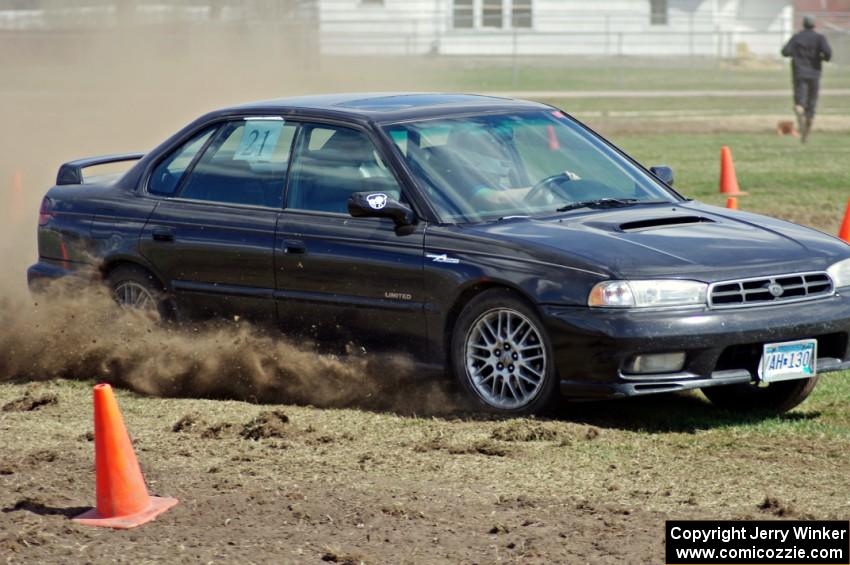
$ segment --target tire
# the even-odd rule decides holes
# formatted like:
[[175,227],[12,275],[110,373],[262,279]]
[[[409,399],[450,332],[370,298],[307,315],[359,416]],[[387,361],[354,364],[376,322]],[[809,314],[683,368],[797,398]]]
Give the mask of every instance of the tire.
[[162,321],[173,320],[176,315],[172,304],[160,283],[153,274],[141,267],[130,265],[123,265],[111,270],[105,279],[116,302],[121,306],[129,308],[135,308],[148,312]]
[[555,395],[558,381],[550,339],[536,310],[509,289],[490,289],[476,296],[462,309],[453,329],[451,343],[451,365],[455,376],[466,393],[482,410],[505,415],[525,415],[538,414],[548,407]]
[[766,412],[780,414],[789,411],[801,403],[806,399],[817,384],[818,377],[803,379],[775,382],[763,387],[752,384],[740,384],[703,388],[702,392],[715,406],[735,412]]

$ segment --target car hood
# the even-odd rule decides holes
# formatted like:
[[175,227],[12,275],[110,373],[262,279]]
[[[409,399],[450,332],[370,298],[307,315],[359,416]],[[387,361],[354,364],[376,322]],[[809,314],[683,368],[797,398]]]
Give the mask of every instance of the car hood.
[[537,248],[545,260],[570,265],[594,265],[614,277],[638,277],[661,276],[712,281],[726,278],[818,270],[824,270],[834,262],[850,256],[850,247],[839,240],[814,230],[769,217],[710,206],[696,202],[684,202],[676,205],[643,205],[627,208],[570,213],[548,218],[509,218],[471,228],[491,238],[502,239],[511,244]]

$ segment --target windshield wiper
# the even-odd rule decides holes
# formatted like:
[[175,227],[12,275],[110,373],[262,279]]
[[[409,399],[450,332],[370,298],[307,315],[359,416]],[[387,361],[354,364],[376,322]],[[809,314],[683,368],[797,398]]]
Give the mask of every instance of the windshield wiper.
[[559,212],[563,212],[581,208],[607,208],[626,207],[636,204],[640,200],[632,198],[627,199],[607,198],[603,198],[601,199],[589,200],[572,203],[559,208],[555,211]]
[[572,203],[559,208],[555,211],[563,212],[581,208],[598,208],[602,209],[609,208],[615,208],[633,206],[639,204],[657,204],[664,203],[673,204],[670,201],[661,199],[651,200],[644,200],[633,198],[620,199],[614,198],[597,199]]

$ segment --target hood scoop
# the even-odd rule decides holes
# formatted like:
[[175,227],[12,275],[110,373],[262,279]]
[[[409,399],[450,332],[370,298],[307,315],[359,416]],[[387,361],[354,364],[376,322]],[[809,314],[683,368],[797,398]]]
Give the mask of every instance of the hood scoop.
[[716,223],[715,220],[701,216],[670,216],[664,217],[627,222],[620,225],[619,230],[626,232],[633,232],[660,229],[670,227],[677,227],[687,225],[706,223]]

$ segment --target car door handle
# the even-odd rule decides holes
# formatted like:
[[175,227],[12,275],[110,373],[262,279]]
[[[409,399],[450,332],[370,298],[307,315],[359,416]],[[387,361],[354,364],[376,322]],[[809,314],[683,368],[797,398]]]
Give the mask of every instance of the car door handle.
[[165,228],[160,228],[158,229],[154,229],[152,233],[152,240],[160,242],[173,242],[175,239],[173,230]]
[[306,246],[304,242],[300,240],[288,239],[284,241],[284,253],[291,254],[302,254],[306,253]]

